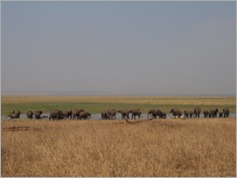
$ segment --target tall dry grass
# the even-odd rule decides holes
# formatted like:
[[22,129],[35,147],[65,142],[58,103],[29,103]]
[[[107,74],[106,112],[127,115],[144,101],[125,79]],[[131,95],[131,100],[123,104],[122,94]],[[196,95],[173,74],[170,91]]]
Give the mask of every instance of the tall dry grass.
[[[184,120],[180,119],[166,120],[136,121],[133,123],[127,123],[122,120],[107,121],[101,120],[75,121],[50,121],[38,120],[2,121],[2,176],[158,176],[156,177],[168,176],[236,176],[236,120],[232,118],[227,119],[190,119]],[[13,132],[9,131],[3,131],[3,128],[14,126],[29,126],[33,128],[38,128],[41,130],[34,130]]]

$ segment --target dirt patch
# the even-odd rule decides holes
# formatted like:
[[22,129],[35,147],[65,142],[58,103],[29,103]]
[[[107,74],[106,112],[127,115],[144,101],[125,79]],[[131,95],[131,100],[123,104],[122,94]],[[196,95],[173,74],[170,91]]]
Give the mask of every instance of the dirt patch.
[[9,127],[3,128],[3,131],[10,131],[14,132],[19,131],[38,131],[42,129],[28,126],[16,126],[14,127]]
[[125,119],[125,122],[129,124],[137,124],[143,122],[150,121],[153,119],[148,119],[138,120],[130,121],[132,120]]

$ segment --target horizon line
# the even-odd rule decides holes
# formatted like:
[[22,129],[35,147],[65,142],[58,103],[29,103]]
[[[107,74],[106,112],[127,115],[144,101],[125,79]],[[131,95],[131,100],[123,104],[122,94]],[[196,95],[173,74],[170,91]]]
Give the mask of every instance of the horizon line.
[[174,93],[170,94],[166,93],[161,93],[149,92],[151,93],[140,92],[134,93],[136,92],[116,92],[92,91],[82,91],[78,92],[78,91],[65,92],[59,91],[50,92],[46,92],[40,91],[42,92],[36,91],[1,91],[1,96],[165,96],[182,96],[186,97],[189,96],[202,97],[202,96],[206,97],[210,96],[211,97],[216,97],[214,96],[221,97],[236,97],[236,93],[234,94],[202,94],[198,93],[194,94],[184,94]]

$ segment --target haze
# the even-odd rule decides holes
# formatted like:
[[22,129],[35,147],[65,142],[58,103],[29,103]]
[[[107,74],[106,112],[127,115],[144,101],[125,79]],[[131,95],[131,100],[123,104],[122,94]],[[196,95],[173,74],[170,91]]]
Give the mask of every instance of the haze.
[[236,89],[236,2],[205,2],[200,2],[2,2],[1,35],[2,39],[1,60],[1,76],[2,94],[40,94],[63,95],[222,95],[235,95]]

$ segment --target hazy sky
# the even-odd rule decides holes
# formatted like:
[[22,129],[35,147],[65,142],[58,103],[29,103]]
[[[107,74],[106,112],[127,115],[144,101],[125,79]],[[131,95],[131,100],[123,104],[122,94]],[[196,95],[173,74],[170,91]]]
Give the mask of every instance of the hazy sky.
[[2,48],[1,59],[1,78],[2,94],[10,93],[59,94],[122,94],[135,95],[139,94],[146,95],[236,95],[236,2],[2,2],[1,41]]

